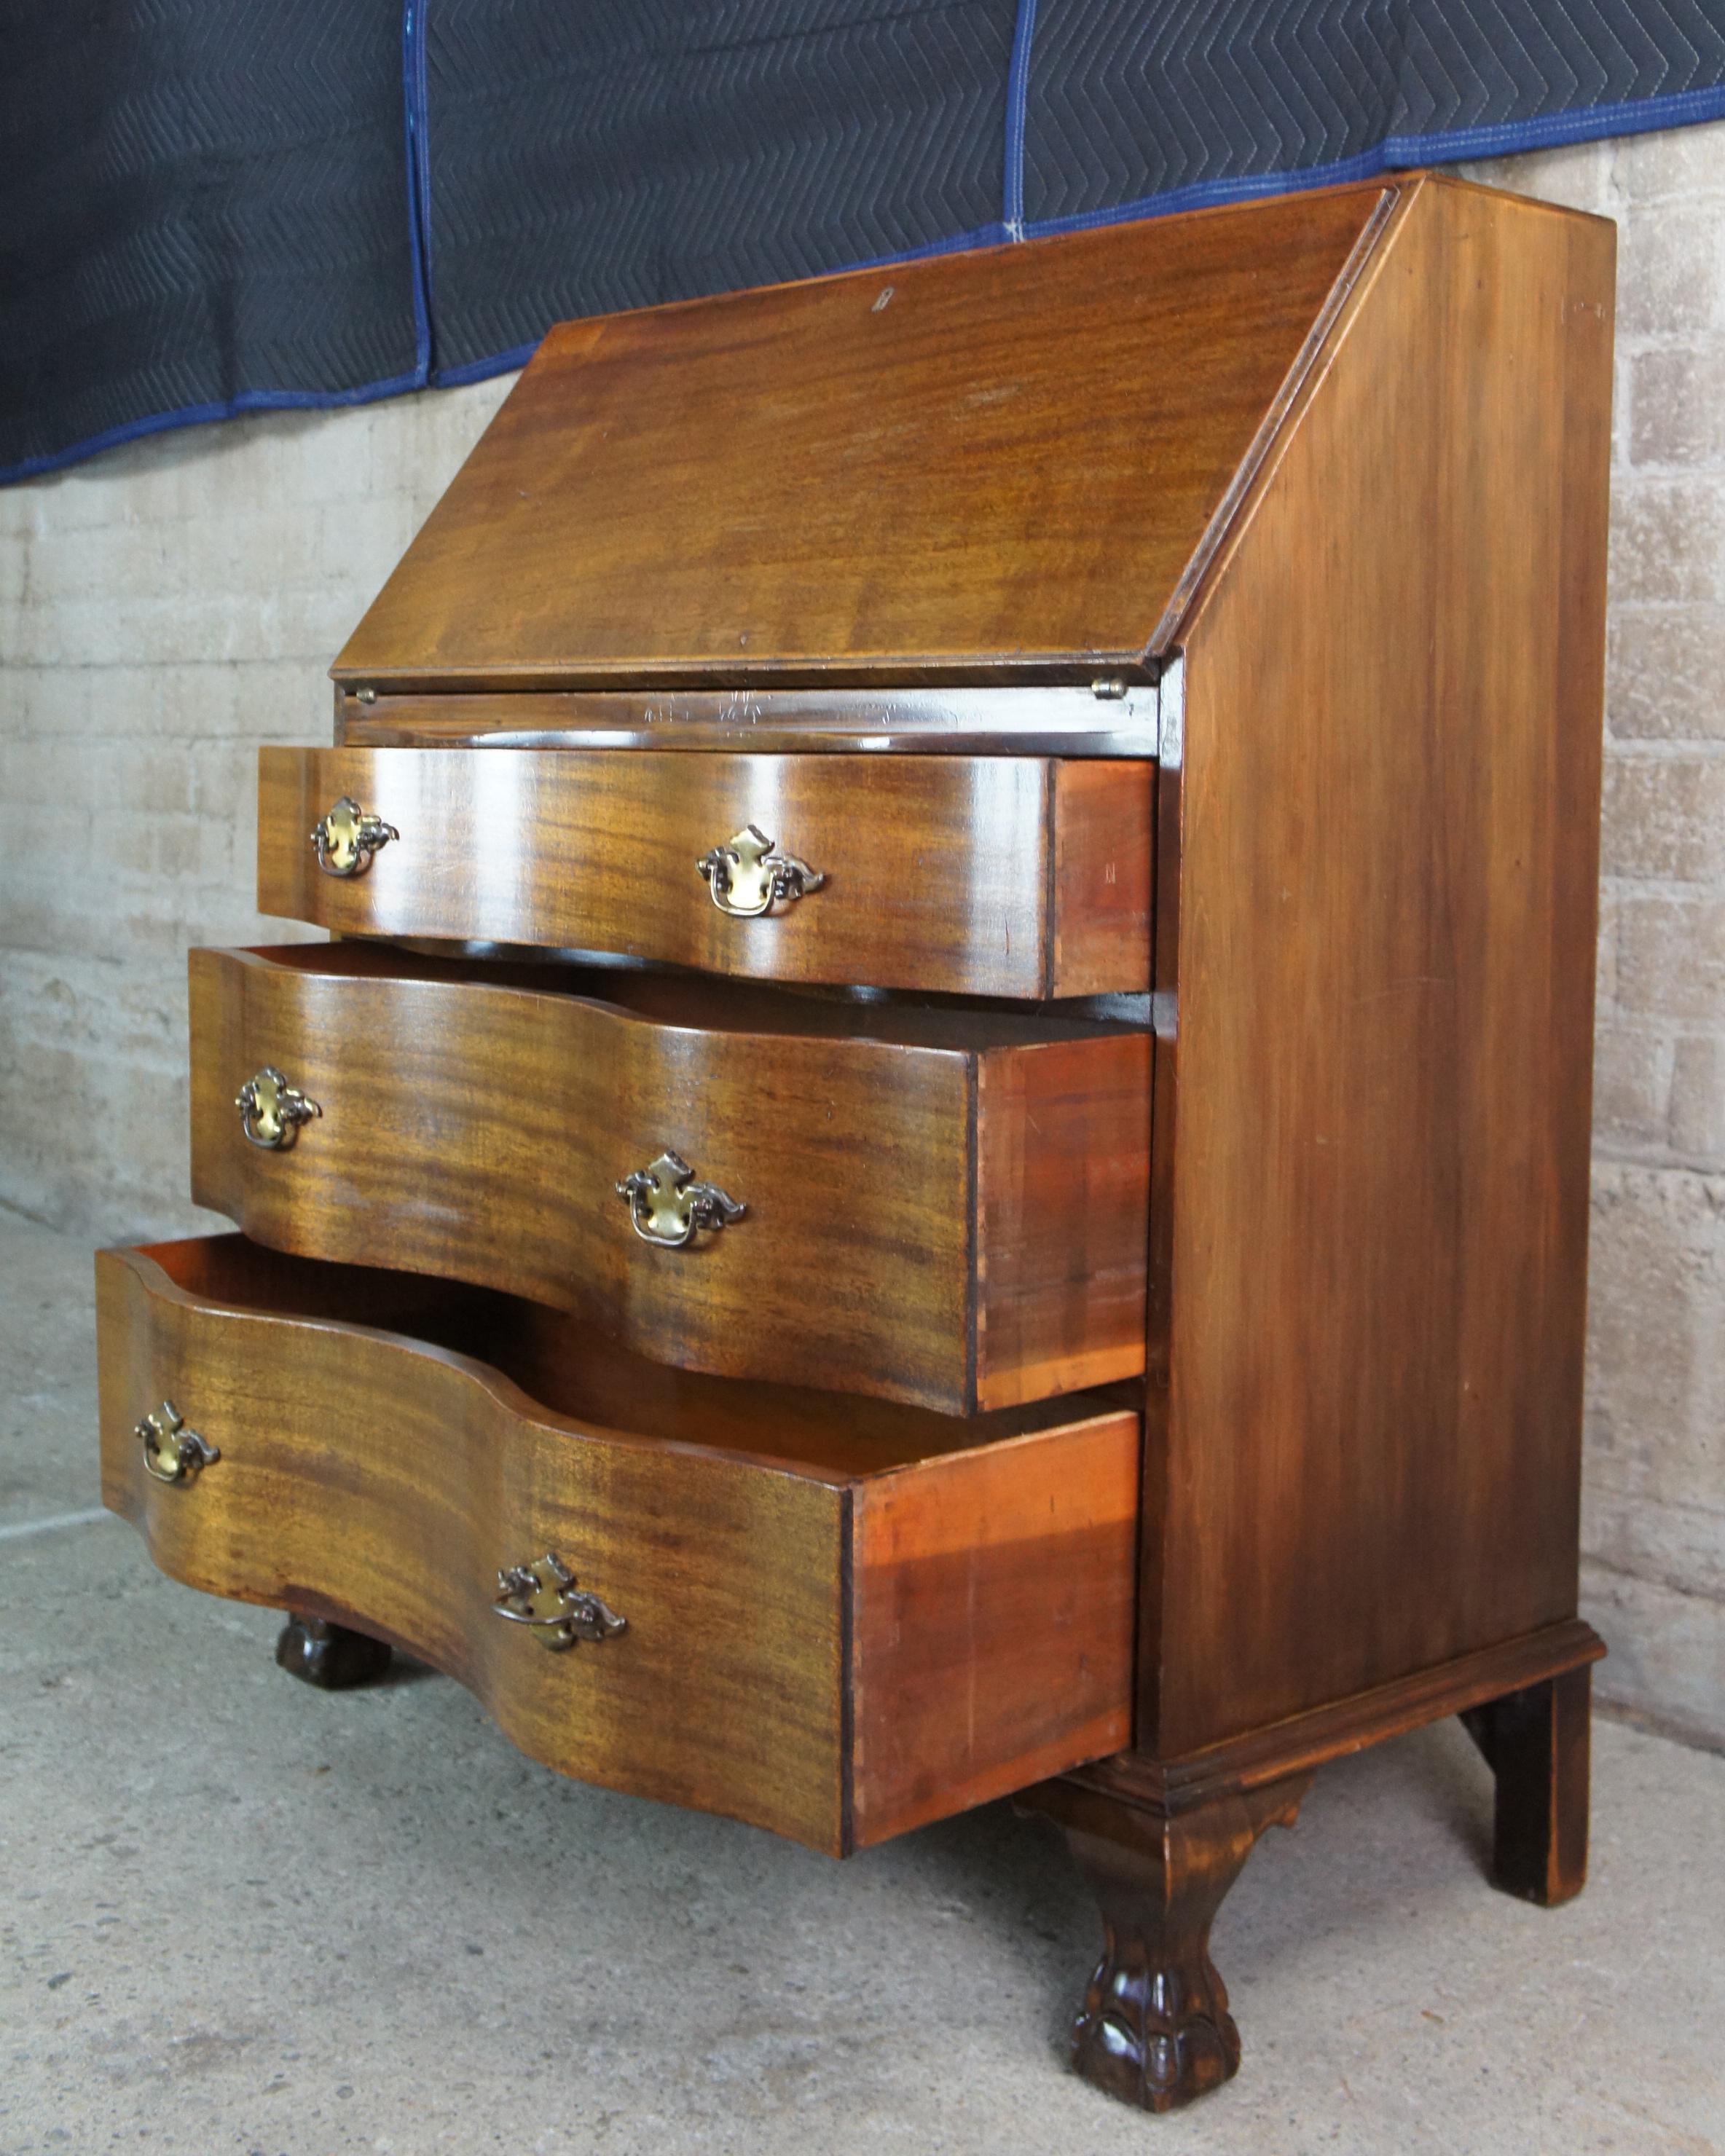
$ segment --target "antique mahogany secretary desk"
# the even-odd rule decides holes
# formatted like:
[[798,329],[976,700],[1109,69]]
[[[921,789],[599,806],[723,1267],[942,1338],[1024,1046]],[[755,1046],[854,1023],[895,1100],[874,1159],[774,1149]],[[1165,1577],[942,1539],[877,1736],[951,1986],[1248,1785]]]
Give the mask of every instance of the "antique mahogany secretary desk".
[[1107,1943],[1073,2038],[1079,2068],[1115,2093],[1163,2109],[1230,2074],[1240,2046],[1207,1946],[1212,1916],[1251,1847],[1328,1759],[1426,1719],[1464,1715],[1496,1774],[1497,1880],[1539,1902],[1574,1892],[1584,1871],[1591,1633],[1575,1614],[1613,250],[1609,225],[1441,179],[1414,176],[556,328],[340,657],[334,747],[261,754],[259,905],[338,932],[331,944],[192,955],[193,1183],[241,1233],[100,1257],[104,1492],[177,1578],[290,1612],[281,1658],[324,1683],[372,1673],[396,1643],[463,1680],[522,1749],[571,1775],[752,1822],[838,1855],[1009,1793],[1058,1821],[1101,1899]]

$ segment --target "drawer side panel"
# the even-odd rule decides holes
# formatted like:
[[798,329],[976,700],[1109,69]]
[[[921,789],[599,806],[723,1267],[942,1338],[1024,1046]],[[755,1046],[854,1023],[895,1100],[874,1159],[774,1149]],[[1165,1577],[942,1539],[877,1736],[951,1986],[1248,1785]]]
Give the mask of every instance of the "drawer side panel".
[[978,1069],[977,1392],[978,1407],[996,1408],[1137,1375],[1145,1368],[1150,1125],[1150,1037],[1148,1032],[983,1054]]
[[854,1529],[854,1820],[860,1847],[996,1798],[1131,1743],[1140,1436],[1138,1415],[1127,1411],[916,1466],[857,1486]]
[[1149,991],[1151,983],[1155,765],[1148,761],[1060,761],[1052,767],[1051,914],[1051,993],[1057,997]]

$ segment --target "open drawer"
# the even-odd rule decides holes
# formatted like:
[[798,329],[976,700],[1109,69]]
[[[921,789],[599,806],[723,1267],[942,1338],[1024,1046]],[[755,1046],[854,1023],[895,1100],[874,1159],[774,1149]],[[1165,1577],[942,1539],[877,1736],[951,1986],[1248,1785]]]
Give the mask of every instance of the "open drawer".
[[[817,1384],[964,1414],[1138,1375],[1145,1360],[1150,1038],[1143,1024],[999,1010],[867,1002],[625,969],[450,962],[353,942],[191,954],[193,1195],[262,1242],[306,1256],[434,1273],[531,1297],[588,1319],[636,1352],[715,1375]],[[287,1086],[304,1099],[298,1126],[280,1120]]]
[[259,758],[259,908],[351,933],[591,950],[678,963],[734,976],[1029,998],[1144,992],[1149,988],[1153,764],[1029,757],[491,748],[263,749]]
[[[1140,1428],[1136,1409],[1093,1396],[966,1421],[836,1395],[688,1377],[621,1354],[567,1317],[480,1289],[282,1256],[230,1235],[98,1256],[103,1501],[140,1525],[162,1569],[205,1591],[341,1621],[401,1645],[466,1683],[524,1752],[573,1777],[742,1818],[839,1855],[1122,1748],[1129,1742]],[[505,1615],[499,1572],[540,1565],[534,1598],[516,1594]],[[573,1576],[567,1598],[547,1558]]]

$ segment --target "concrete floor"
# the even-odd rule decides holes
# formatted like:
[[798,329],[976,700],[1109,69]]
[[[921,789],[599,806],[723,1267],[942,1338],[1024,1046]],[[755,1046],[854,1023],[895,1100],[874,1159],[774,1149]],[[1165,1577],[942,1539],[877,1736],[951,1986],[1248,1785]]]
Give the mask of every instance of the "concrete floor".
[[1725,1762],[1606,1722],[1596,1731],[1593,1883],[1577,1903],[1546,1913],[1495,1894],[1483,1879],[1489,1782],[1458,1725],[1436,1727],[1322,1774],[1296,1831],[1266,1836],[1224,1909],[1214,1942],[1246,2045],[1241,2076],[1191,2112],[1158,2121],[1111,2104],[1066,2072],[1062,2031],[1097,1946],[1086,1892],[1052,1834],[995,1805],[838,1866],[750,1829],[567,1784],[519,1757],[455,1684],[414,1669],[374,1691],[323,1697],[272,1666],[273,1614],[203,1599],[156,1575],[131,1529],[85,1513],[96,1502],[89,1254],[78,1244],[0,1219],[0,2153],[123,2148],[247,2156],[682,2151],[812,2152],[1699,2152],[1725,2148]]

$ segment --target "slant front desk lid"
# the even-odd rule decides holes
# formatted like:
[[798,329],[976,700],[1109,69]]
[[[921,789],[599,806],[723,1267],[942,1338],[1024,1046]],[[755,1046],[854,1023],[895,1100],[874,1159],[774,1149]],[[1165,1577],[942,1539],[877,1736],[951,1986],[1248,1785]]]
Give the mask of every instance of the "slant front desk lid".
[[1258,202],[556,326],[339,657],[337,681],[389,689],[1088,680],[1102,670],[1146,670],[1163,646],[1396,195],[1377,184]]

